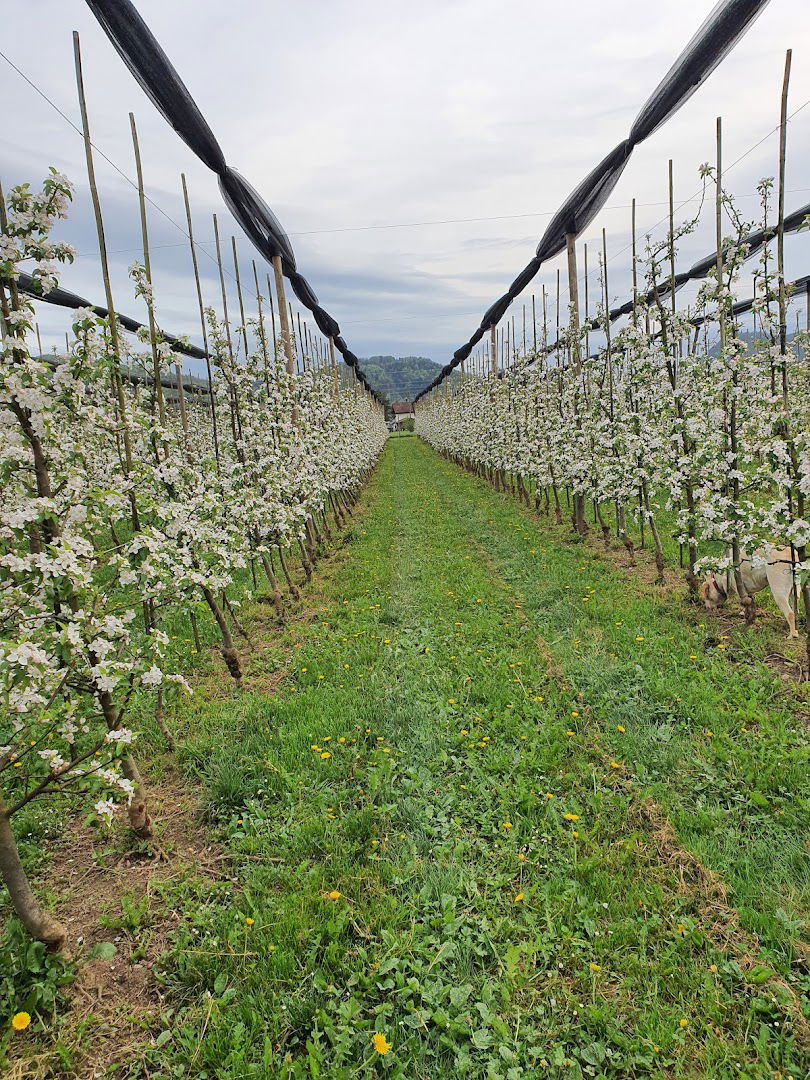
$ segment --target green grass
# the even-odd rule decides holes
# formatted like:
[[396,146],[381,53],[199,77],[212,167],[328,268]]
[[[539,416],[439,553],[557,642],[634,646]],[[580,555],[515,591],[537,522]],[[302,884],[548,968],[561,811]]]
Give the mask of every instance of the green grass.
[[[233,858],[232,881],[201,882],[173,899],[183,918],[159,977],[168,998],[157,1043],[129,1075],[236,1078],[398,1076],[405,1078],[663,1077],[805,1078],[809,1075],[807,934],[810,895],[808,735],[783,687],[755,657],[765,638],[735,631],[719,650],[709,620],[672,597],[634,583],[591,551],[446,462],[413,437],[391,439],[346,544],[320,573],[308,615],[287,627],[263,662],[268,666],[289,655],[289,674],[274,695],[255,691],[195,695],[178,719],[181,763],[202,783],[205,812]],[[384,1034],[393,1048],[383,1057],[371,1045],[374,1033]]]

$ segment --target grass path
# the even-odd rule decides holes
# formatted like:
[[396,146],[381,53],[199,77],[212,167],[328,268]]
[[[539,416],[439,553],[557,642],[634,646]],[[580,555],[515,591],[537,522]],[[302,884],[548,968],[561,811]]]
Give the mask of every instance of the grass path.
[[746,648],[743,638],[709,646],[699,615],[629,582],[619,572],[442,459],[414,438],[391,439],[345,547],[322,572],[312,612],[283,634],[293,660],[277,693],[197,695],[182,717],[183,761],[204,783],[206,807],[232,855],[239,884],[203,882],[176,900],[185,917],[163,975],[172,1008],[145,1068],[150,1077],[346,1077],[385,1075],[413,1078],[654,1077],[806,1078],[809,1073],[807,923],[810,900],[808,737],[775,679],[761,665],[743,669],[728,660]]

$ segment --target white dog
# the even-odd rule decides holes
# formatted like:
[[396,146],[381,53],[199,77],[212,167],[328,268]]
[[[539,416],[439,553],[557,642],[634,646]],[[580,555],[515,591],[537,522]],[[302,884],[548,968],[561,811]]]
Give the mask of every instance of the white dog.
[[[753,560],[742,552],[740,568],[744,588],[748,594],[753,594],[769,586],[775,601],[787,621],[790,638],[797,638],[796,615],[792,605],[793,593],[793,566],[790,548],[766,548],[755,552]],[[707,575],[701,590],[705,607],[710,610],[723,606],[731,595],[738,595],[733,568],[718,574],[710,571]]]

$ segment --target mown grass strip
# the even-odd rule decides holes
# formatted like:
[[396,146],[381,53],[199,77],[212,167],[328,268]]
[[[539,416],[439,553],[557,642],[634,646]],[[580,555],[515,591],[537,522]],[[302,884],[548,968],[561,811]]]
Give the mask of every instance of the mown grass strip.
[[[173,1004],[157,1049],[146,1056],[150,1076],[352,1077],[383,1072],[402,1077],[749,1077],[805,1077],[809,1060],[793,1029],[801,980],[795,969],[795,931],[764,909],[762,937],[774,965],[745,969],[709,930],[706,891],[684,880],[683,865],[664,856],[660,833],[643,809],[651,792],[676,817],[716,807],[722,760],[737,768],[726,726],[730,700],[754,703],[757,731],[779,729],[797,738],[781,699],[758,672],[747,689],[721,694],[723,658],[688,661],[692,619],[633,592],[622,578],[581,549],[568,550],[511,502],[444,462],[416,440],[392,440],[369,490],[353,539],[322,580],[315,613],[286,632],[291,672],[274,697],[257,691],[194,702],[183,716],[185,763],[205,784],[207,813],[230,846],[237,880],[178,897],[186,916],[163,976]],[[772,825],[791,844],[800,822],[785,810]],[[748,868],[782,898],[786,876],[768,878],[768,865]],[[749,800],[734,820],[739,831],[762,810]],[[695,776],[703,776],[702,805],[689,807]],[[736,892],[740,859],[722,863]],[[792,764],[780,768],[780,783],[801,781]],[[657,736],[665,703],[669,738]]]

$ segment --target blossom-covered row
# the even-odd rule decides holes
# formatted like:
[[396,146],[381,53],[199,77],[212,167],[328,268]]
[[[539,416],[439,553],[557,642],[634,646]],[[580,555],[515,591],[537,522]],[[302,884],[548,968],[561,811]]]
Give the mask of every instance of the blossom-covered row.
[[[700,569],[738,567],[742,556],[772,547],[792,547],[798,582],[808,580],[810,532],[810,371],[807,329],[784,333],[787,294],[776,271],[775,241],[763,248],[755,274],[755,338],[742,335],[732,313],[747,252],[743,239],[754,225],[741,219],[729,197],[723,196],[724,212],[734,231],[722,243],[722,265],[710,272],[689,312],[676,311],[667,288],[677,240],[696,226],[690,221],[659,245],[647,243],[644,272],[653,300],[637,303],[627,325],[618,332],[608,324],[603,303],[597,319],[580,327],[574,311],[556,349],[539,348],[516,356],[506,372],[486,377],[467,375],[438,389],[417,405],[416,431],[437,449],[502,482],[507,476],[521,494],[532,495],[561,519],[567,493],[572,496],[575,529],[588,529],[581,511],[585,501],[591,502],[605,534],[614,520],[621,540],[632,550],[627,520],[650,526],[661,574],[664,570],[660,525],[675,521],[674,534],[688,555],[687,577],[694,590]],[[595,355],[587,356],[587,339],[601,330],[605,344]],[[766,219],[771,181],[762,181],[760,189]]]
[[[68,355],[47,361],[32,349],[34,305],[16,289],[16,274],[34,262],[33,276],[44,294],[57,283],[56,265],[72,258],[70,249],[49,239],[55,219],[66,216],[71,184],[53,170],[38,193],[25,186],[13,189],[1,213],[0,262],[3,332],[0,389],[0,819],[6,820],[39,793],[83,789],[91,792],[97,813],[110,819],[116,799],[126,799],[134,828],[148,835],[149,819],[141,779],[131,753],[133,700],[152,693],[157,699],[185,684],[181,674],[167,669],[164,657],[169,638],[161,627],[171,612],[209,612],[221,633],[223,657],[235,679],[242,672],[231,634],[238,621],[228,589],[239,571],[251,563],[281,613],[283,579],[295,590],[288,563],[293,549],[309,574],[331,512],[338,523],[382,448],[387,433],[380,405],[356,385],[342,385],[336,368],[307,362],[303,374],[291,373],[261,318],[234,334],[207,311],[214,380],[206,394],[184,392],[179,363],[158,330],[143,333],[143,342],[127,345],[119,330],[87,309],[76,313]],[[142,265],[130,272],[154,319],[151,284]],[[133,364],[161,377],[135,380],[126,376]]]

